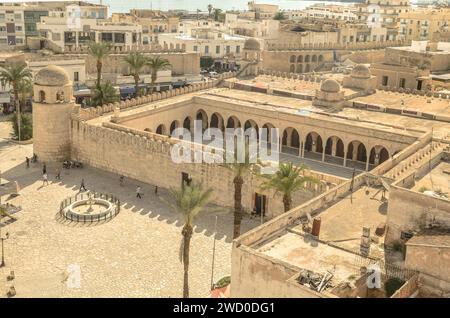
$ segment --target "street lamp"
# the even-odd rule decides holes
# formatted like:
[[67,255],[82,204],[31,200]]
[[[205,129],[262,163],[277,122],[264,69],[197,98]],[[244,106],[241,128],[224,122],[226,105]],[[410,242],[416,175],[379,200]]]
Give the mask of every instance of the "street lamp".
[[4,255],[4,240],[8,239],[9,238],[9,234],[10,233],[6,232],[5,237],[4,239],[2,235],[1,234],[1,226],[0,229],[0,233],[1,247],[2,255],[1,259],[0,268],[5,266]]

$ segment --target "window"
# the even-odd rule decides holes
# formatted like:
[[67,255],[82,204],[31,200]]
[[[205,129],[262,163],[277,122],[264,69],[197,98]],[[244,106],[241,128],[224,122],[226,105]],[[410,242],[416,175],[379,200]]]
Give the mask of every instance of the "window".
[[383,86],[387,86],[388,84],[388,76],[383,76],[382,79],[382,84]]
[[405,88],[405,84],[406,82],[405,78],[400,78],[399,85],[400,88]]
[[220,46],[216,46],[216,54],[220,54]]
[[22,20],[22,15],[20,14],[14,14],[14,19],[17,20]]
[[228,44],[226,47],[226,53],[229,54],[230,52],[230,47]]
[[16,31],[22,31],[22,26],[16,26],[15,30],[16,28]]
[[205,54],[209,54],[209,46],[205,46]]
[[24,42],[22,38],[16,38],[16,44],[23,44]]
[[198,46],[194,45],[196,46],[193,46],[193,51],[196,52],[198,51]]
[[240,52],[240,46],[238,46],[240,45],[236,46],[236,53],[239,54]]
[[74,72],[74,82],[78,82],[79,80],[79,72]]

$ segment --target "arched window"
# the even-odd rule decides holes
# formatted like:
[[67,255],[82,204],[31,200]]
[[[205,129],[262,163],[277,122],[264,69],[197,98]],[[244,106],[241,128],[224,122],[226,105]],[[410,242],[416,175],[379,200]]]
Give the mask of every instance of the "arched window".
[[56,100],[60,102],[64,101],[64,92],[62,91],[58,91],[60,92],[57,92],[56,96]]
[[39,94],[39,102],[45,102],[45,93],[44,91],[40,91]]

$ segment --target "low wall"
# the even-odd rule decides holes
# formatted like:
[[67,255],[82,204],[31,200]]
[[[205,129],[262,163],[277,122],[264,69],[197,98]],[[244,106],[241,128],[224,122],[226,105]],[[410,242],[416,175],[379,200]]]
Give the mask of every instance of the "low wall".
[[414,274],[410,279],[406,281],[404,285],[403,285],[389,298],[408,298],[418,291],[418,274]]

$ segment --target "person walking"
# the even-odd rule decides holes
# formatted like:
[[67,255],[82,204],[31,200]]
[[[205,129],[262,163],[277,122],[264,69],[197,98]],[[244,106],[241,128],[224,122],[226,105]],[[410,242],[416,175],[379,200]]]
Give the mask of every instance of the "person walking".
[[136,197],[141,199],[141,187],[139,186],[137,186],[136,191]]
[[122,174],[119,179],[120,185],[121,186],[125,185],[124,184],[124,177]]
[[26,157],[26,167],[29,168],[30,166],[30,158]]
[[47,173],[47,167],[45,163],[43,165],[43,171],[42,169],[44,175],[45,174]]
[[80,190],[79,189],[80,193],[82,191],[87,191],[86,187],[85,186],[84,178],[83,177],[81,181]]
[[156,196],[158,192],[158,186],[155,185],[155,191],[154,192]]
[[48,177],[47,173],[44,173],[43,176],[43,186],[46,185],[50,184],[49,183],[48,181]]

